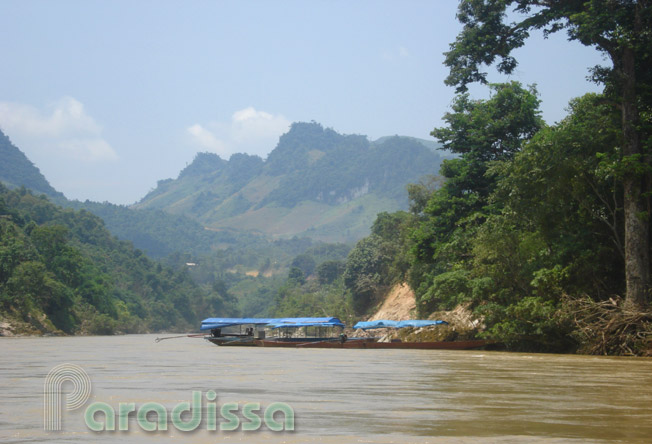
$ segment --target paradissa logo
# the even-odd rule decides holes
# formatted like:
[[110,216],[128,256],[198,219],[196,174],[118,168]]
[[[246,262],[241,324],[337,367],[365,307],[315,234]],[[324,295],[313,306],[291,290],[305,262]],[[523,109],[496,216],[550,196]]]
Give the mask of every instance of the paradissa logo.
[[[163,405],[153,402],[146,403],[137,408],[135,403],[119,403],[118,410],[118,430],[127,431],[129,427],[129,415],[134,413],[140,428],[146,431],[167,431],[169,421],[177,430],[185,432],[197,429],[201,425],[204,408],[206,412],[206,430],[215,432],[218,428],[218,405],[215,401],[217,397],[216,393],[211,390],[206,393],[206,406],[202,405],[202,391],[192,391],[192,405],[188,402],[181,402],[172,409],[169,419],[167,410]],[[275,402],[266,407],[263,414],[260,403],[245,403],[241,412],[246,421],[242,421],[242,431],[258,431],[262,425],[261,414],[268,429],[272,431],[294,431],[294,413],[292,408],[285,403]],[[95,402],[88,406],[85,412],[85,423],[92,431],[116,431],[116,410],[110,405],[103,402]],[[241,424],[239,415],[240,407],[239,403],[224,403],[219,410],[222,418],[227,421],[219,423],[219,431],[233,431],[238,429]],[[155,421],[151,416],[157,416]],[[186,419],[181,418],[185,413]]]
[[[240,411],[239,403],[224,403],[218,411],[223,421],[218,421],[217,393],[209,389],[203,397],[201,391],[192,391],[191,402],[181,402],[172,409],[169,415],[165,406],[155,402],[146,402],[137,408],[136,403],[119,403],[117,412],[111,405],[104,402],[94,402],[87,407],[84,414],[85,423],[91,431],[115,431],[117,418],[117,430],[128,431],[130,417],[135,418],[138,425],[143,431],[167,431],[170,423],[179,431],[192,431],[197,429],[205,418],[205,426],[207,431],[234,431],[240,428],[244,431],[252,431],[259,430],[264,422],[266,428],[272,431],[294,431],[294,411],[288,404],[277,402],[270,404],[263,410],[260,403],[245,403]],[[68,410],[78,409],[90,399],[91,385],[90,379],[82,368],[73,364],[63,364],[53,368],[47,375],[44,385],[44,430],[61,430],[61,420],[62,388],[64,383],[72,383],[72,390],[66,397],[66,406]]]

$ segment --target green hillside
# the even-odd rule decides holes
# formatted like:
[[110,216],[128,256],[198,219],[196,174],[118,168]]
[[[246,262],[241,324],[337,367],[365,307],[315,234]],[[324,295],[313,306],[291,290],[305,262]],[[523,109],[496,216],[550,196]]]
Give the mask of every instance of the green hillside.
[[35,193],[44,194],[50,197],[63,197],[62,193],[56,191],[49,183],[41,173],[39,169],[26,157],[24,153],[17,148],[4,133],[0,129],[0,160],[0,182],[11,188],[18,188],[23,186],[34,191]]
[[264,162],[260,157],[241,154],[234,155],[227,161],[214,154],[202,153],[174,179],[160,181],[157,187],[133,207],[140,209],[156,209],[189,216],[208,227],[220,229],[254,230],[273,236],[305,235],[315,239],[331,241],[354,241],[367,234],[371,223],[379,212],[407,209],[408,203],[406,184],[418,182],[420,178],[437,172],[441,161],[440,155],[417,139],[395,136],[371,143],[365,136],[340,134],[313,122],[293,124],[289,132],[281,136],[277,146]]
[[[430,140],[406,136],[401,136],[396,135],[392,136],[384,136],[377,139],[372,142],[372,144],[377,145],[381,144],[385,142],[389,139],[395,137],[399,137],[420,143],[426,147],[434,151],[442,149],[442,144],[434,140]],[[444,157],[450,157],[450,153],[443,152],[438,153]]]
[[32,332],[106,334],[117,332],[135,332],[194,329],[206,313],[227,315],[235,313],[236,301],[224,290],[216,286],[195,284],[185,268],[169,268],[152,260],[127,242],[118,240],[109,233],[100,218],[85,210],[77,211],[56,206],[43,197],[35,196],[25,189],[10,190],[0,184],[0,319],[17,327],[15,333]]

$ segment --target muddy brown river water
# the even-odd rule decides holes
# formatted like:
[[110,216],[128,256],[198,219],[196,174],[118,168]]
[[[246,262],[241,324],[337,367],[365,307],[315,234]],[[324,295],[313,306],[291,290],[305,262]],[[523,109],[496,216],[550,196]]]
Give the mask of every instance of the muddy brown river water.
[[[509,353],[477,351],[318,349],[281,349],[238,347],[217,347],[199,339],[184,338],[155,342],[156,335],[131,335],[114,337],[0,338],[0,443],[46,442],[61,443],[107,442],[277,443],[586,443],[652,443],[652,359]],[[55,366],[72,363],[85,371],[90,380],[91,394],[82,406],[68,411],[63,403],[74,394],[76,382],[61,382],[60,431],[44,430],[45,388],[52,381],[46,377]],[[133,404],[135,412],[126,417],[126,430],[109,431],[91,431],[85,414],[98,402],[118,410],[121,404]],[[194,391],[202,393],[201,421],[194,431],[180,431],[171,420],[173,408],[184,402],[191,403]],[[275,403],[284,403],[294,411],[294,431],[273,431],[265,424],[263,411]],[[137,419],[137,411],[150,403],[162,404],[169,416],[167,430],[146,431]],[[244,405],[257,406],[261,424],[257,431],[242,430],[252,418],[243,413]],[[219,430],[231,417],[220,414],[227,403],[240,423],[235,431]],[[155,424],[157,415],[145,412],[145,419]],[[106,425],[102,412],[91,419]],[[180,419],[190,422],[193,412],[185,412]],[[210,430],[210,417],[215,418],[216,430]]]

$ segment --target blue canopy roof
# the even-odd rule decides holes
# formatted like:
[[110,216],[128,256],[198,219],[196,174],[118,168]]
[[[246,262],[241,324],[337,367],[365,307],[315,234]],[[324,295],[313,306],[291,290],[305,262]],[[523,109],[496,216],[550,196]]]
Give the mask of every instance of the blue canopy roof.
[[200,330],[209,330],[217,328],[222,328],[239,325],[268,325],[273,328],[290,327],[319,326],[339,326],[344,327],[344,325],[338,318],[330,317],[310,317],[306,318],[208,318],[203,320],[201,325]]
[[344,328],[346,326],[337,318],[332,317],[328,318],[287,318],[283,319],[279,322],[270,323],[268,326],[272,328],[293,328],[313,326],[324,327],[340,327]]
[[265,325],[271,322],[277,321],[279,319],[271,318],[208,318],[203,320],[201,325],[200,330],[208,330],[217,328],[221,328],[238,325],[252,324],[255,325]]
[[353,326],[354,329],[362,329],[364,330],[382,328],[393,328],[416,327],[424,327],[434,325],[447,325],[448,323],[442,320],[406,320],[402,321],[380,320],[373,321],[359,322]]
[[397,328],[399,321],[383,320],[376,320],[378,321],[373,321],[359,322],[353,326],[354,329],[363,329],[363,330],[379,328]]

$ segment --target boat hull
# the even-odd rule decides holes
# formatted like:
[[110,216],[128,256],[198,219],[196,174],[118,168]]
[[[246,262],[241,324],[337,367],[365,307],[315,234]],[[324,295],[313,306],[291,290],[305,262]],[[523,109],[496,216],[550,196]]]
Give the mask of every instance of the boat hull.
[[255,340],[252,338],[240,338],[218,337],[205,337],[206,340],[216,345],[221,346],[256,346]]
[[321,339],[306,341],[288,341],[266,340],[256,340],[256,345],[263,347],[278,347],[301,348],[364,348],[356,345],[362,342],[373,342],[376,340],[372,338],[356,339],[351,339],[343,343],[339,338],[329,338],[327,339]]
[[222,336],[218,337],[210,336],[206,336],[204,339],[218,346],[259,346],[290,347],[294,347],[326,341],[339,341],[339,339],[325,338],[284,338],[260,340],[254,338],[250,336],[239,337],[235,336]]

